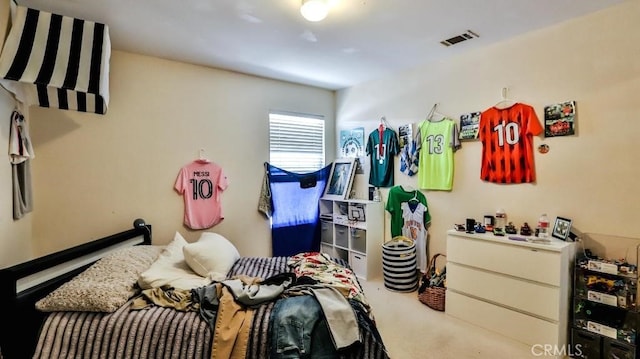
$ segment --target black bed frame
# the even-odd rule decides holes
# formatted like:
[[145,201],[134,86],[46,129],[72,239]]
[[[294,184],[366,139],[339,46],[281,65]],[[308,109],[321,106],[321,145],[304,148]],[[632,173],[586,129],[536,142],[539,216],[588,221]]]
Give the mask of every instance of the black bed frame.
[[[38,300],[87,268],[97,260],[94,255],[97,251],[101,257],[109,250],[131,245],[151,244],[151,226],[137,220],[134,228],[64,250],[31,260],[8,268],[0,269],[0,349],[4,359],[25,359],[33,356],[37,343],[38,335],[46,314],[37,310],[34,305]],[[21,279],[44,273],[53,269],[63,270],[63,273],[19,291],[18,284]],[[71,270],[63,269],[71,261],[88,257],[92,259],[84,264]]]

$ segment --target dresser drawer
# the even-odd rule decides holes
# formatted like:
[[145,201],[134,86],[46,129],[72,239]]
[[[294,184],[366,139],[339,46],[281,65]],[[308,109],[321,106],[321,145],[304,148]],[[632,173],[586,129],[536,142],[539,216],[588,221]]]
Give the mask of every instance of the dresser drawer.
[[462,295],[452,290],[448,289],[445,299],[446,303],[445,306],[447,314],[464,320],[476,325],[496,332],[519,341],[530,345],[541,344],[562,345],[566,344],[566,334],[567,328],[556,323],[551,322],[531,316],[526,315],[510,309],[498,306],[476,299]]
[[603,358],[629,359],[636,359],[636,347],[631,345],[608,338],[604,337],[602,345],[603,349]]
[[367,234],[366,230],[359,229],[355,228],[351,228],[351,249],[362,253],[366,253],[366,247],[367,243],[366,234]]
[[320,251],[324,253],[328,254],[333,257],[335,257],[336,256],[335,251],[333,246],[322,243],[321,244]]
[[556,286],[560,286],[563,271],[560,253],[536,248],[485,241],[487,240],[451,236],[447,236],[447,261],[487,270]]
[[523,281],[516,278],[492,272],[484,271],[452,263],[447,263],[447,287],[456,291],[512,308],[554,321],[560,320],[560,288],[529,281]]
[[321,220],[321,242],[324,243],[332,245],[333,243],[333,223],[329,221],[327,221]]
[[350,251],[350,255],[349,262],[351,267],[354,273],[359,277],[365,279],[367,278],[367,255],[351,252]]
[[575,358],[585,359],[596,358],[600,358],[602,350],[602,338],[600,335],[586,331],[574,328],[571,328],[571,348],[573,351]]
[[335,224],[335,245],[346,249],[348,248],[349,228],[349,227],[343,225]]

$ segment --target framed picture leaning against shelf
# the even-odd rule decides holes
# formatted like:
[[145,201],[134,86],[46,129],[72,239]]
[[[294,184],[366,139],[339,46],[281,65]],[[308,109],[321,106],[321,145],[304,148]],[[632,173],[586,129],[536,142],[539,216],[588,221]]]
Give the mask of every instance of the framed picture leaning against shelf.
[[331,171],[323,197],[324,198],[338,200],[348,199],[352,184],[356,166],[355,162],[355,158],[342,158],[336,160],[333,162]]

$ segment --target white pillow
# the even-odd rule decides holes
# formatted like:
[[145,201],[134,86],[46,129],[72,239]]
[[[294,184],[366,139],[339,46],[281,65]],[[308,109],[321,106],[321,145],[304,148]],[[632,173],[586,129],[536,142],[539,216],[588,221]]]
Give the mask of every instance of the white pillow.
[[168,286],[183,290],[187,290],[207,285],[211,283],[211,279],[198,275],[191,270],[185,260],[182,248],[189,243],[176,231],[173,241],[165,247],[156,261],[152,263],[150,267],[139,276],[138,281],[139,286],[143,289],[159,288],[163,286]]
[[191,269],[202,276],[206,276],[214,280],[224,280],[228,271],[229,271],[235,262],[240,256],[235,246],[223,236],[216,233],[208,232],[203,232],[197,242],[187,244],[183,248],[183,252],[185,260]]

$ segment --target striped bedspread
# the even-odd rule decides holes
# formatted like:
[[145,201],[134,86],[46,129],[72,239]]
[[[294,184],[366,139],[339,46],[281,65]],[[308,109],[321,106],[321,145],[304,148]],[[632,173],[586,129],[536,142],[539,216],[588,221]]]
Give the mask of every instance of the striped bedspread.
[[[34,358],[123,358],[181,358],[211,358],[211,347],[214,338],[206,322],[196,312],[184,312],[156,306],[143,310],[130,310],[128,304],[113,313],[65,312],[55,312],[50,314],[43,325]],[[275,301],[261,306],[255,311],[246,355],[248,359],[268,358],[270,343],[268,329],[271,312]],[[264,278],[288,271],[287,257],[243,257],[236,262],[228,274],[228,278],[241,274]],[[361,327],[363,344],[343,356],[350,359],[389,359],[386,351],[374,328]]]

